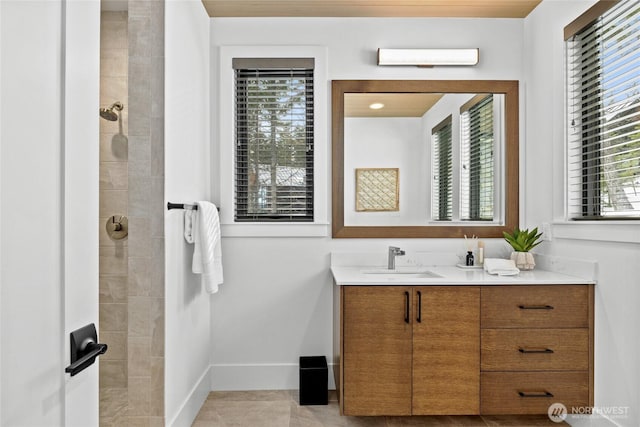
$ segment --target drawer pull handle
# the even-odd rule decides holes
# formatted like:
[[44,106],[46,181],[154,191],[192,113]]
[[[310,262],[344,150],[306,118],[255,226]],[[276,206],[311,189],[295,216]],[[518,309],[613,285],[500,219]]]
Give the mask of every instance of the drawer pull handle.
[[523,310],[550,310],[554,309],[554,307],[549,305],[519,305],[518,307]]
[[534,354],[538,353],[539,355],[540,353],[547,354],[551,354],[555,352],[551,349],[546,348],[544,349],[535,349],[519,348],[519,352],[526,354]]
[[407,291],[404,292],[405,298],[405,313],[404,322],[408,324],[410,320],[409,317],[410,305],[410,301],[409,292]]
[[547,391],[537,392],[528,392],[518,391],[519,396],[523,398],[546,398],[553,397],[555,396],[551,393]]
[[418,309],[417,319],[416,319],[418,323],[422,323],[421,322],[422,300],[421,291],[417,291],[418,301],[418,306],[417,311]]

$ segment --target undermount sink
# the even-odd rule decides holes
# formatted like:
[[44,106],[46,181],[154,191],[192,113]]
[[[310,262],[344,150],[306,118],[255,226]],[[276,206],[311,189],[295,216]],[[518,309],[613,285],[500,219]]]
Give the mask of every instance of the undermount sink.
[[443,276],[441,276],[431,271],[426,269],[412,268],[400,268],[391,270],[384,268],[376,268],[374,269],[369,269],[360,271],[364,274],[368,274],[375,275],[376,278],[439,278]]

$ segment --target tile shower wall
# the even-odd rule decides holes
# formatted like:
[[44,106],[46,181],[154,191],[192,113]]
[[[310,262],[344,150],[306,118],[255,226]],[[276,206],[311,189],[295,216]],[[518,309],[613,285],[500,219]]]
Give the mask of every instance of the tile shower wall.
[[128,408],[127,413],[129,426],[164,426],[164,212],[164,2],[135,0],[129,0],[128,21],[129,50],[128,55],[129,72],[128,76],[129,104],[128,207],[130,224],[127,271],[128,275]]
[[120,120],[114,122],[100,119],[100,132],[99,237],[100,248],[99,281],[100,290],[99,303],[100,338],[109,345],[109,350],[100,360],[99,386],[100,402],[100,426],[116,426],[125,425],[124,420],[127,415],[128,393],[128,344],[127,340],[128,326],[128,264],[130,244],[129,239],[113,240],[106,234],[105,224],[110,215],[128,215],[129,184],[128,178],[128,43],[127,12],[103,12],[101,16],[100,77],[100,106],[109,106],[118,100],[124,104],[124,110],[120,112]]

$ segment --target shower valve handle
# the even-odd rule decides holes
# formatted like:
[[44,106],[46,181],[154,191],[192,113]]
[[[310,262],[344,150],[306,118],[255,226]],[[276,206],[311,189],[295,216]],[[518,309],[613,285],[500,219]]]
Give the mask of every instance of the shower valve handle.
[[125,238],[128,234],[128,220],[126,216],[120,215],[113,215],[107,220],[106,227],[106,231],[110,238],[114,240],[120,240]]
[[116,222],[115,217],[115,215],[111,217],[112,219],[112,226],[114,231],[121,231],[122,229],[121,219],[122,217]]

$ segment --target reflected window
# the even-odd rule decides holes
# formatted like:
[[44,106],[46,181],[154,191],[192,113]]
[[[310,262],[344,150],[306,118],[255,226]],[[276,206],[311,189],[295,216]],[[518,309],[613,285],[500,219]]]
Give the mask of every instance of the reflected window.
[[494,138],[493,95],[483,95],[480,100],[476,100],[465,110],[461,112],[460,121],[461,140],[460,147],[461,168],[460,173],[460,219],[470,221],[492,221],[494,217]]
[[452,131],[452,116],[448,116],[445,120],[432,129],[432,169],[434,173],[432,184],[432,216],[435,221],[452,221],[452,215],[453,186],[452,181],[453,176]]

